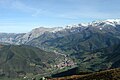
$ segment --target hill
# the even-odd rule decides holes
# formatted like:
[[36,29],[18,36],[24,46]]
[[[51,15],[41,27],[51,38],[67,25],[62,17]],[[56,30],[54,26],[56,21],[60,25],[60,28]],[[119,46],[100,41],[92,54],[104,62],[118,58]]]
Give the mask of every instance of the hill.
[[42,74],[44,73],[53,71],[54,65],[58,64],[63,61],[62,60],[64,57],[55,53],[51,52],[47,52],[35,47],[28,46],[22,45],[1,45],[0,48],[0,77],[23,77],[27,75],[33,75]]

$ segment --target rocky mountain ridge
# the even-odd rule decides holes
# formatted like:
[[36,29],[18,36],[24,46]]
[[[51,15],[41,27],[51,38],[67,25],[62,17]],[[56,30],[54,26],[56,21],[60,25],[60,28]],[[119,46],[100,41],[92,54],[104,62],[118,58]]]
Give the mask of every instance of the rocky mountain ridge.
[[12,33],[0,33],[0,42],[3,42],[13,44],[24,44],[34,39],[39,37],[40,36],[45,34],[48,33],[53,34],[51,33],[57,34],[58,32],[62,34],[63,32],[63,34],[67,32],[69,33],[70,31],[70,33],[79,32],[88,28],[94,28],[98,30],[98,29],[101,30],[105,31],[110,30],[108,31],[113,30],[114,30],[114,28],[120,25],[120,19],[107,19],[109,20],[98,21],[94,21],[90,23],[86,23],[85,25],[85,23],[81,23],[77,25],[71,25],[73,26],[68,25],[68,26],[61,28],[63,27],[48,28],[41,27],[34,29],[31,31],[27,33],[22,33],[18,34]]

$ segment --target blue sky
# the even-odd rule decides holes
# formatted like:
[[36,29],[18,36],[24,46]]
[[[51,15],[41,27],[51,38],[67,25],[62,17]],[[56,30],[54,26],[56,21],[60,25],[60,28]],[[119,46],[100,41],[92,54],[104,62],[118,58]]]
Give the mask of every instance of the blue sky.
[[43,27],[41,26],[50,27],[59,27],[67,25],[77,24],[83,22],[83,23],[90,22],[96,20],[112,19],[116,18],[120,18],[120,10],[119,3],[120,5],[120,0],[0,0],[0,32],[17,33],[28,32],[32,29],[38,27]]

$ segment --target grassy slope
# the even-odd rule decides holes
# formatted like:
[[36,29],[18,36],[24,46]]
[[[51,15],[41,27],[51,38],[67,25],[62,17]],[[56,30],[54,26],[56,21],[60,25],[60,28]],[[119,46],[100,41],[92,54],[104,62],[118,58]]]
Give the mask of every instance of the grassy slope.
[[[44,51],[34,47],[21,45],[17,46],[13,45],[8,45],[10,46],[1,46],[0,51],[0,76],[15,77],[17,77],[21,75],[37,74],[41,74],[47,71],[50,71],[52,67],[51,65],[55,64],[56,62],[57,64],[57,60],[55,61],[54,59],[59,55],[54,54],[56,53],[48,52]],[[58,60],[62,58],[58,57]]]

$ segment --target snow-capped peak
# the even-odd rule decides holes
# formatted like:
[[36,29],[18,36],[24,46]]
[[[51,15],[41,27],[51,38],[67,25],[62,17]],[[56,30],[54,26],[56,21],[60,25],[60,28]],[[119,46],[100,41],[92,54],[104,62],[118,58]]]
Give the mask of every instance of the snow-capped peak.
[[82,26],[84,26],[85,27],[89,25],[89,23],[81,23],[77,25]]
[[94,20],[91,24],[90,22],[90,25],[95,26],[100,26],[104,27],[106,25],[110,25],[115,27],[116,25],[120,25],[120,19],[106,19],[108,20],[95,21]]
[[68,25],[64,28],[67,29],[68,29],[80,27],[88,27],[89,23],[81,23],[77,25],[76,24],[72,25]]
[[53,33],[63,30],[63,27],[54,27],[56,28],[51,28],[53,29],[49,32],[53,32]]
[[108,19],[104,21],[112,22],[115,22],[120,23],[120,19]]

